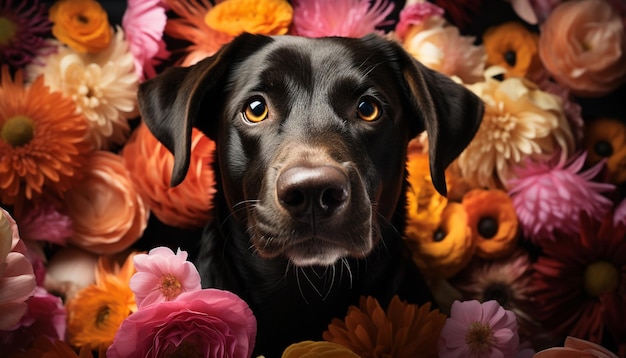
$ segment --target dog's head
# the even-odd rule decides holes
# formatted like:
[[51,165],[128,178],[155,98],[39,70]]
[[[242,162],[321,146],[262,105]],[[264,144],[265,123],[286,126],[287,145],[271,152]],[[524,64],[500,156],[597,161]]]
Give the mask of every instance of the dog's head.
[[478,127],[482,114],[482,104],[475,95],[446,77],[428,69],[413,59],[396,43],[373,34],[360,39],[338,38],[309,39],[289,36],[268,37],[245,34],[237,38],[215,55],[187,68],[171,68],[140,86],[139,102],[144,120],[154,134],[176,156],[171,185],[176,185],[184,179],[189,165],[191,129],[195,126],[216,141],[221,190],[234,217],[247,227],[252,245],[259,255],[266,258],[285,257],[297,265],[328,265],[345,256],[365,257],[380,239],[380,225],[389,221],[397,207],[403,185],[408,140],[424,130],[428,133],[432,181],[439,192],[446,194],[444,171],[468,144]]

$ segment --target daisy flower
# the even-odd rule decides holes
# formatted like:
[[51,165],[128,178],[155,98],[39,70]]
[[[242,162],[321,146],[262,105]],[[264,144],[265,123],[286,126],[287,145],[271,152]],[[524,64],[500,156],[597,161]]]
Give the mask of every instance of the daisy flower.
[[452,305],[450,316],[445,323],[438,343],[440,356],[449,358],[460,357],[515,357],[518,351],[519,343],[515,314],[511,311],[506,310],[493,300],[482,303],[475,300],[461,302],[456,300]]
[[290,32],[295,35],[307,37],[341,36],[346,37],[361,37],[375,31],[379,27],[389,24],[386,20],[393,10],[395,4],[386,0],[377,0],[373,1],[365,0],[320,0],[316,1],[296,0],[293,3],[294,7],[293,24]]
[[153,304],[166,301],[171,301],[184,292],[196,291],[201,289],[200,276],[196,268],[192,263],[187,261],[187,252],[178,249],[176,253],[166,247],[158,247],[149,251],[149,254],[139,254],[134,256],[134,263],[137,271],[130,280],[130,287],[135,294],[138,307],[141,308]]
[[68,47],[59,45],[58,52],[41,59],[45,66],[31,66],[27,68],[29,78],[34,78],[43,73],[47,85],[53,90],[61,92],[76,103],[78,111],[87,118],[89,125],[89,135],[95,149],[108,149],[125,142],[130,132],[128,120],[138,115],[136,93],[138,88],[139,80],[134,67],[134,56],[129,50],[128,42],[124,38],[125,34],[119,26],[109,45],[106,49],[95,54],[76,52]]
[[[431,310],[430,302],[420,306],[403,302],[397,296],[393,297],[386,311],[380,305],[375,298],[362,296],[358,307],[350,306],[344,320],[334,319],[323,334],[324,340],[345,346],[361,356],[374,357],[437,357],[437,348],[436,343],[445,321],[446,316],[437,310]],[[352,327],[363,327],[357,330]]]
[[23,72],[19,69],[12,80],[7,66],[2,66],[0,78],[0,173],[0,201],[8,205],[21,205],[24,200],[30,200],[45,196],[59,197],[72,186],[90,148],[86,141],[87,125],[84,116],[77,113],[75,103],[58,92],[53,92],[44,85],[44,79],[40,76],[28,87],[24,86]]
[[536,163],[529,162],[517,172],[518,178],[510,180],[507,184],[517,214],[526,239],[530,240],[535,243],[543,239],[554,240],[555,236],[554,232],[558,230],[567,235],[571,235],[577,232],[579,213],[585,212],[594,219],[599,220],[604,217],[612,205],[612,201],[601,194],[611,191],[615,188],[613,184],[594,182],[593,180],[603,168],[604,162],[599,163],[585,171],[581,171],[585,163],[586,153],[582,153],[568,163],[562,161],[555,165],[544,162]]
[[8,64],[14,68],[20,68],[28,64],[38,55],[50,53],[55,48],[46,42],[46,37],[52,26],[48,19],[45,6],[37,0],[33,2],[26,2],[17,0],[7,0],[0,3],[0,38],[0,63]]

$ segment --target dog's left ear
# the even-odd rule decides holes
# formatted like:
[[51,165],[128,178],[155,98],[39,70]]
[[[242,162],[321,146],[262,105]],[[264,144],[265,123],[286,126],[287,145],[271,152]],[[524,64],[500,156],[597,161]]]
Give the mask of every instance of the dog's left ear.
[[407,95],[408,103],[416,120],[410,124],[411,134],[415,136],[425,129],[428,137],[430,166],[432,180],[437,191],[443,195],[447,195],[447,190],[445,178],[445,170],[455,158],[459,156],[472,139],[477,131],[482,120],[484,109],[482,100],[468,89],[442,74],[428,68],[416,60],[398,44],[390,40],[385,40],[392,49],[392,55],[398,61],[400,81],[405,85],[404,91]]

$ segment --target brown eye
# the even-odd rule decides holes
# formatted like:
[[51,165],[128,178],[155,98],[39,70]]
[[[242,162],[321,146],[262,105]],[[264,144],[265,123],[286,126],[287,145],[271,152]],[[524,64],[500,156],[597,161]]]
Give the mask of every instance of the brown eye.
[[265,120],[268,116],[269,111],[267,106],[265,102],[262,98],[256,98],[249,101],[246,106],[243,113],[244,117],[249,121],[253,123],[257,123]]
[[381,113],[380,107],[378,103],[371,99],[361,99],[357,107],[357,116],[361,119],[369,122],[377,120],[380,117]]

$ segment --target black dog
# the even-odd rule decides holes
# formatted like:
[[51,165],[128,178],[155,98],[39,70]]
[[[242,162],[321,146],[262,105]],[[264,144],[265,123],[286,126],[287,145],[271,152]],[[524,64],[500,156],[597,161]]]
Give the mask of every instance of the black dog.
[[215,55],[187,68],[171,68],[140,86],[139,99],[143,117],[149,128],[175,155],[172,186],[184,180],[189,164],[191,128],[195,126],[217,142],[216,167],[219,193],[215,203],[216,220],[206,226],[197,263],[203,278],[203,285],[231,290],[247,301],[258,319],[257,353],[277,357],[288,344],[307,339],[319,339],[333,317],[343,318],[349,305],[358,303],[360,295],[376,296],[383,306],[395,295],[418,304],[431,299],[428,289],[409,257],[401,239],[404,221],[406,143],[420,132],[427,130],[433,182],[439,191],[446,194],[444,170],[472,139],[482,116],[481,100],[459,85],[413,60],[398,44],[374,34],[360,39],[336,38],[309,39],[286,36],[273,37],[241,35]]

